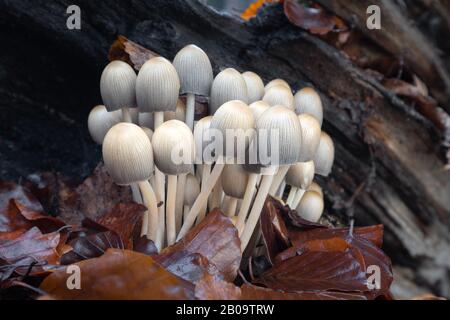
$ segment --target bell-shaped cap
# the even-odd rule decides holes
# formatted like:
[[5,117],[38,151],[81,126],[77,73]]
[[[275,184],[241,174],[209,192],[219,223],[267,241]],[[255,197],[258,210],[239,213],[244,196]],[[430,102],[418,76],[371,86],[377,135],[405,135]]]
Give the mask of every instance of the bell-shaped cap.
[[323,191],[319,184],[317,184],[317,183],[313,181],[309,186],[307,189],[307,191],[314,191],[318,193],[323,197]]
[[138,126],[134,124],[122,122],[112,127],[107,133],[103,142],[103,159],[107,170],[117,185],[128,185],[149,179],[154,169],[153,155],[153,151],[151,143],[146,133]]
[[255,120],[256,121],[266,110],[270,108],[270,106],[267,102],[260,100],[258,101],[256,101],[249,105],[249,106],[253,113]]
[[168,175],[176,175],[188,173],[190,172],[194,161],[195,154],[194,145],[194,141],[192,133],[188,126],[184,123],[178,120],[172,120],[165,122],[155,130],[152,138],[152,142],[154,154],[155,164],[160,171]]
[[288,89],[291,90],[291,88],[290,86],[285,80],[281,79],[278,78],[278,79],[271,80],[265,87],[265,92],[266,92],[271,88],[274,86],[280,85],[284,86]]
[[247,86],[245,81],[242,75],[236,70],[232,68],[227,68],[221,72],[216,76],[214,80],[211,88],[210,101],[210,113],[214,114],[218,108],[222,106],[225,103],[234,100],[239,100],[245,103],[248,103],[248,95]]
[[321,126],[323,121],[323,109],[322,102],[320,97],[314,89],[308,87],[300,90],[295,94],[294,99],[295,110],[297,114],[302,114],[304,113],[309,114],[315,117]]
[[319,123],[316,118],[308,114],[300,114],[298,117],[301,125],[302,131],[302,142],[299,161],[304,162],[313,160],[319,146],[321,135],[321,127]]
[[101,145],[107,132],[108,132],[110,128],[121,121],[122,114],[120,110],[112,112],[108,112],[104,105],[98,105],[92,109],[88,117],[88,129],[90,134],[92,138],[97,144]]
[[290,165],[298,162],[299,154],[301,146],[301,127],[297,115],[291,109],[278,105],[268,109],[256,121],[258,152],[259,158],[262,165],[270,165],[274,166],[285,165]]
[[162,57],[156,57],[147,61],[140,70],[136,82],[136,95],[138,107],[140,112],[154,112],[175,111],[176,109],[180,88],[180,81],[176,70],[172,64],[166,59]]
[[186,46],[178,52],[174,59],[173,64],[178,73],[181,83],[181,93],[192,93],[198,95],[209,96],[211,86],[213,79],[213,73],[210,61],[206,53],[202,49],[195,45],[191,44]]
[[318,222],[322,215],[324,208],[324,202],[323,198],[319,193],[312,191],[308,191],[304,193],[304,194],[300,201],[300,202],[296,209],[298,215],[302,218],[309,221],[314,222]]
[[286,175],[286,183],[289,185],[306,190],[311,184],[314,178],[315,170],[314,163],[312,160],[307,162],[299,162],[291,166],[288,171]]
[[117,60],[109,63],[103,71],[100,81],[100,90],[103,102],[108,111],[114,111],[123,108],[132,108],[136,106],[136,74],[132,67],[123,61]]
[[222,185],[224,193],[229,196],[235,198],[241,199],[244,197],[248,180],[248,173],[244,169],[242,165],[238,164],[227,164],[224,168],[222,174]]
[[253,114],[248,105],[241,101],[237,100],[233,100],[225,103],[216,111],[211,120],[210,129],[218,131],[223,142],[223,150],[222,154],[226,159],[231,158],[233,159],[245,157],[245,153],[254,137],[255,131],[255,122]]
[[294,108],[294,97],[290,89],[285,86],[281,85],[276,85],[269,88],[264,95],[262,100],[268,103],[270,106],[281,105],[293,110]]
[[248,102],[249,104],[259,100],[261,100],[264,95],[265,91],[264,88],[264,84],[262,80],[259,76],[259,75],[253,72],[249,71],[242,73],[242,75],[245,81],[247,86],[248,96]]
[[329,175],[332,169],[334,161],[334,155],[335,153],[334,144],[330,136],[322,130],[319,146],[316,153],[313,161],[314,161],[316,173],[325,177]]

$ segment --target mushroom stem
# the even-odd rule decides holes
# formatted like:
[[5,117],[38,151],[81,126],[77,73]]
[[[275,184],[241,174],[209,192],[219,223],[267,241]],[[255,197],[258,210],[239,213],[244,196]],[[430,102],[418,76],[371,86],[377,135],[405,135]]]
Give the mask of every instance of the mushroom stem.
[[293,186],[292,185],[286,202],[286,203],[289,207],[293,208],[293,202],[295,198],[298,188]]
[[[203,191],[206,186],[206,182],[211,172],[211,165],[209,164],[203,164],[202,167],[202,175],[201,188],[201,192]],[[196,224],[198,224],[205,218],[207,207],[207,203],[205,203],[205,204],[202,208],[198,217],[197,216]]]
[[141,194],[139,190],[139,187],[135,184],[131,184],[131,186],[133,201],[139,204],[143,203],[142,202],[142,199]]
[[199,195],[195,201],[186,217],[182,227],[178,235],[177,240],[178,241],[184,237],[193,225],[200,211],[206,203],[209,195],[211,193],[212,189],[218,180],[225,166],[224,159],[219,159],[213,169],[210,176],[209,176],[204,189]]
[[[155,166],[155,174],[156,194],[158,198],[158,203],[163,203],[158,209],[159,213],[158,234],[158,240],[162,247],[164,243],[165,229],[165,175]],[[164,112],[154,112],[154,129],[156,130],[159,126],[163,124],[164,120]]]
[[286,182],[284,178],[283,180],[279,188],[278,187],[277,196],[281,199],[282,199],[284,194],[284,191],[286,187]]
[[141,192],[143,197],[143,201],[148,210],[147,215],[148,213],[148,219],[147,238],[151,239],[155,244],[159,251],[161,250],[161,243],[157,237],[158,227],[158,213],[157,202],[155,194],[151,186],[148,181],[142,181],[138,183]]
[[250,207],[252,199],[254,194],[257,181],[260,176],[259,174],[254,173],[250,173],[249,176],[245,192],[238,215],[237,221],[236,224],[236,228],[242,232],[245,224],[245,220],[247,216],[248,211]]
[[188,93],[187,95],[186,108],[186,119],[185,121],[189,128],[193,131],[194,125],[195,105],[195,94],[191,93]]
[[223,208],[224,213],[229,217],[233,217],[235,214],[237,206],[238,200],[238,199],[234,197],[228,196],[224,202]]
[[252,235],[256,225],[259,220],[260,214],[265,202],[267,196],[271,187],[274,177],[273,175],[265,175],[263,177],[251,211],[248,218],[241,236],[241,250],[243,253]]
[[287,173],[289,169],[290,165],[283,165],[278,168],[278,171],[275,176],[274,176],[272,185],[270,188],[269,194],[271,195],[275,195],[283,180]]
[[220,181],[219,182],[218,180],[213,188],[212,194],[210,196],[210,201],[209,205],[210,209],[211,210],[215,208],[219,208],[221,206],[222,202],[223,194],[223,190],[222,185]]
[[303,196],[306,191],[307,190],[304,190],[299,188],[292,203],[292,204],[291,208],[296,209],[299,204]]
[[175,211],[175,219],[176,233],[177,231],[178,233],[181,228],[183,216],[184,193],[185,190],[187,174],[182,174],[178,176],[177,189],[177,193]]
[[125,108],[122,108],[122,115],[123,121],[128,123],[132,123],[132,118],[130,110],[131,109],[127,107],[123,107]]
[[176,235],[176,226],[175,219],[176,221],[175,212],[175,204],[177,192],[177,175],[169,175],[168,178],[167,199],[166,203],[167,225],[167,243],[169,246],[175,243]]
[[187,216],[187,214],[188,214],[190,210],[190,206],[186,205],[184,205],[183,212],[183,219],[185,220]]

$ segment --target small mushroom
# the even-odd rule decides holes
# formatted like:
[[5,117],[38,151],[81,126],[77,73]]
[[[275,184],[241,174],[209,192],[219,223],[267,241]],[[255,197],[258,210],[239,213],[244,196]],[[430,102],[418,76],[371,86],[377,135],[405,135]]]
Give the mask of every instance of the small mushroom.
[[148,180],[154,171],[153,152],[152,145],[146,134],[141,128],[134,124],[130,123],[119,123],[111,128],[106,135],[104,140],[102,149],[105,166],[115,183],[119,185],[129,185],[137,183],[141,191],[144,203],[148,210],[144,217],[143,227],[144,231],[147,224],[147,237],[155,242],[158,249],[161,249],[161,245],[158,240],[158,213],[156,196]]
[[227,164],[223,170],[222,177],[221,181],[224,193],[228,196],[227,200],[224,205],[224,211],[227,216],[231,217],[235,215],[238,201],[238,199],[243,199],[245,194],[246,188],[248,181],[248,173],[243,169],[242,165],[238,164]]
[[281,79],[278,78],[271,81],[266,85],[264,89],[266,93],[270,88],[272,88],[274,86],[280,85],[284,86],[291,91],[291,87],[290,86],[285,80]]
[[184,122],[186,118],[186,107],[182,100],[180,99],[178,99],[175,111],[166,111],[164,114],[164,119],[165,121],[174,120],[178,120]]
[[297,194],[301,199],[301,197],[305,191],[309,187],[313,180],[315,172],[314,163],[312,160],[307,162],[299,162],[295,164],[290,167],[286,176],[286,183],[291,186],[291,190],[290,190],[286,204],[293,208],[293,204],[295,203]]
[[210,113],[213,114],[225,103],[229,101],[235,100],[239,100],[245,103],[249,102],[248,101],[248,95],[247,86],[245,81],[242,75],[236,70],[232,68],[227,68],[218,74],[215,78],[213,82],[211,87],[210,102]]
[[314,161],[316,173],[325,177],[329,175],[332,169],[334,161],[334,157],[335,151],[333,142],[330,136],[322,130],[319,146],[313,160]]
[[254,128],[255,124],[253,115],[249,107],[243,101],[234,100],[223,104],[216,112],[211,119],[210,129],[216,130],[221,133],[223,140],[224,146],[230,145],[233,149],[231,154],[220,153],[220,150],[217,150],[217,161],[207,181],[204,189],[196,200],[186,218],[178,236],[177,240],[180,240],[188,231],[192,226],[199,213],[206,203],[209,195],[211,191],[220,177],[227,157],[237,158],[237,148],[236,144],[240,141],[245,140],[244,147],[247,148],[253,137],[248,135],[248,131]]
[[103,102],[107,110],[110,111],[122,110],[123,121],[128,122],[132,122],[132,120],[129,109],[136,107],[136,98],[135,94],[136,82],[136,74],[132,67],[123,61],[117,60],[109,63],[105,68],[102,73],[100,81],[100,89]]
[[262,99],[263,96],[265,92],[264,88],[264,84],[262,80],[256,73],[249,71],[242,73],[242,75],[246,83],[248,92],[248,102],[249,104]]
[[322,102],[320,97],[314,89],[306,87],[300,90],[295,94],[294,99],[295,110],[297,114],[302,114],[304,113],[309,114],[315,117],[321,126],[323,121],[323,109]]
[[195,102],[195,95],[209,96],[211,86],[213,79],[213,73],[210,61],[206,53],[199,47],[191,44],[185,47],[177,53],[174,59],[173,64],[179,75],[181,83],[181,93],[187,93],[187,98],[186,123],[192,131],[194,124]]
[[319,184],[315,183],[317,182],[312,182],[308,188],[307,187],[307,191],[314,191],[322,195],[323,197],[323,191]]
[[314,191],[306,191],[296,209],[298,215],[302,218],[309,221],[314,222],[318,222],[322,215],[324,208],[324,201],[322,195]]
[[111,127],[120,122],[121,122],[121,115],[120,111],[108,112],[104,105],[98,105],[92,109],[88,117],[88,129],[90,134],[92,138],[97,144],[102,145],[104,137]]
[[256,101],[249,105],[250,108],[253,113],[255,121],[268,109],[270,108],[270,106],[267,102],[260,100],[258,101]]
[[321,128],[319,123],[316,118],[308,114],[300,114],[298,117],[301,125],[302,131],[302,141],[299,160],[301,162],[305,162],[313,160],[319,146],[321,134]]
[[167,225],[167,242],[169,246],[175,243],[176,235],[176,226],[175,207],[177,187],[177,175],[186,174],[190,172],[194,159],[194,141],[192,133],[189,127],[183,122],[176,120],[171,120],[164,123],[155,130],[152,139],[155,163],[156,167],[162,172],[168,176],[167,199],[166,203]]
[[267,102],[270,106],[281,105],[288,108],[293,110],[294,108],[294,97],[290,89],[283,85],[274,85],[267,90],[262,99],[263,101]]
[[[277,179],[281,182],[288,170],[289,166],[297,162],[299,156],[301,141],[301,127],[297,115],[290,109],[279,105],[270,108],[261,115],[256,122],[258,145],[261,149],[261,146],[268,150],[270,156],[268,165],[270,165],[274,168],[278,168]],[[266,198],[270,191],[274,186],[275,192],[278,188],[280,184],[273,186],[274,177],[273,175],[264,175],[262,179],[253,205],[241,236],[241,250],[244,251],[248,243],[257,223]],[[272,133],[276,133],[277,141],[272,141]]]

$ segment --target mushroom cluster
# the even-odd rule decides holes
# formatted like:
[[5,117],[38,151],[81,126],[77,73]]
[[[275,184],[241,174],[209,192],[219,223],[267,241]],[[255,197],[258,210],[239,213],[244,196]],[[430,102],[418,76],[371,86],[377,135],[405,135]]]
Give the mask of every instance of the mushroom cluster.
[[[232,68],[225,68],[214,77],[211,63],[206,53],[199,46],[189,45],[179,51],[172,62],[162,57],[152,58],[143,65],[137,74],[126,62],[113,61],[106,66],[100,80],[101,95],[104,105],[93,107],[88,120],[88,127],[93,140],[102,146],[105,167],[116,184],[131,187],[134,201],[145,205],[148,211],[144,214],[141,233],[153,241],[159,250],[182,239],[194,225],[200,223],[208,212],[218,207],[234,222],[241,240],[241,250],[245,250],[255,231],[267,195],[277,197],[295,210],[300,217],[315,222],[319,221],[324,209],[323,190],[313,181],[315,174],[329,176],[334,160],[334,145],[329,135],[322,131],[323,113],[321,98],[313,88],[303,88],[294,95],[290,85],[282,79],[275,79],[266,84],[255,72],[247,71],[242,73]],[[195,105],[198,96],[209,101],[209,115],[195,120]]]

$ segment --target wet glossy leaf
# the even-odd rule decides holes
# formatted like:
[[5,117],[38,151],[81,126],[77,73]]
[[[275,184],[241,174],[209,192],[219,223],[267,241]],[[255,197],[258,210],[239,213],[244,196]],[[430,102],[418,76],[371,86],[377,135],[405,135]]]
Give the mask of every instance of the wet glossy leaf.
[[42,266],[49,265],[55,265],[59,264],[60,253],[58,249],[61,238],[60,232],[56,232],[47,234],[42,234],[40,230],[36,227],[34,227],[19,236],[11,240],[2,240],[0,243],[0,260],[4,261],[5,264],[12,264],[19,266],[15,270],[18,274],[23,274],[27,272],[31,264],[37,264],[38,266],[32,269],[30,273],[31,275],[35,275],[43,273],[47,270]]
[[220,278],[209,275],[206,276],[197,282],[195,288],[195,298],[202,300],[239,300],[241,297],[241,292],[240,288],[231,283],[225,281],[220,279]]
[[219,210],[214,210],[206,216],[206,218],[198,225],[191,229],[189,233],[184,238],[174,245],[163,250],[161,256],[167,259],[182,252],[188,254],[198,253],[205,257],[213,266],[214,264],[227,281],[231,281],[235,279],[240,264],[241,258],[240,242],[237,231],[230,219],[222,214]]
[[64,270],[54,272],[44,280],[40,288],[46,292],[51,297],[57,299],[91,300],[95,299],[106,300],[123,300],[180,299],[194,299],[194,285],[172,274],[155,262],[153,258],[143,254],[127,250],[109,249],[102,257],[82,261],[77,264],[81,271],[81,290],[69,290],[66,284],[69,274]]
[[149,239],[145,236],[141,236],[133,245],[133,251],[134,251],[148,255],[154,255],[158,253],[156,246],[153,241]]

